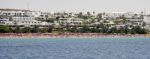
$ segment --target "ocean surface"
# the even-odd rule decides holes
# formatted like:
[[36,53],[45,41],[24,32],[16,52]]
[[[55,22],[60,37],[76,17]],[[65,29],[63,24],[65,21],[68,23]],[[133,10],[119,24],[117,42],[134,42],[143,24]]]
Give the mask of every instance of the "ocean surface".
[[150,38],[146,37],[132,37],[112,38],[109,37],[105,38],[21,38],[6,38],[0,39],[0,59],[150,59]]

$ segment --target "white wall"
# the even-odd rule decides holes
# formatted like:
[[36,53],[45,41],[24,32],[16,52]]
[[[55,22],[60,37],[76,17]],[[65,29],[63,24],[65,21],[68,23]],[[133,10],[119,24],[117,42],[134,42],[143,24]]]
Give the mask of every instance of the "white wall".
[[145,16],[143,20],[145,22],[150,25],[150,16]]

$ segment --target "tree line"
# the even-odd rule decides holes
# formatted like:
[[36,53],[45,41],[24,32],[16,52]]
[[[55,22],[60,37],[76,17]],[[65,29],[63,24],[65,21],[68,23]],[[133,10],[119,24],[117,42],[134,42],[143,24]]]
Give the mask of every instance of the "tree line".
[[147,34],[148,32],[149,31],[145,29],[140,27],[141,26],[133,26],[132,28],[124,27],[116,28],[118,27],[111,27],[113,28],[105,27],[101,28],[99,27],[93,28],[85,27],[78,29],[75,27],[69,29],[67,30],[73,33],[100,33],[113,34]]
[[20,26],[12,27],[5,25],[0,25],[0,33],[51,33],[52,32],[52,28],[51,27],[45,28],[39,28],[39,26],[33,26],[32,28],[30,27],[22,27]]
[[[82,28],[74,27],[76,26],[72,27],[66,27],[66,30],[62,29],[64,28],[57,30],[54,31],[57,31],[64,32],[79,33],[100,33],[115,34],[147,34],[148,33],[148,29],[147,31],[146,29],[139,26],[130,26],[130,29],[129,26],[119,27],[121,28],[114,27],[110,27],[112,28],[102,25],[104,26],[100,25],[102,26],[96,26],[95,28],[91,28],[87,26],[83,26]],[[33,26],[32,28],[28,27],[24,27],[22,28],[19,26],[17,26],[13,28],[6,25],[0,25],[0,33],[52,33],[54,30],[53,31],[54,28],[53,27],[43,28],[39,28],[39,26]]]

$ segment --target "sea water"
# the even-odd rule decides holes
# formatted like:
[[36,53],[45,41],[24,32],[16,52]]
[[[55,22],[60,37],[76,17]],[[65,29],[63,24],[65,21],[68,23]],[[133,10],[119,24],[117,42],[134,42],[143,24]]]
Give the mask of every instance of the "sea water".
[[128,37],[114,38],[108,37],[106,38],[6,38],[0,39],[0,59],[150,59],[150,38],[146,37]]

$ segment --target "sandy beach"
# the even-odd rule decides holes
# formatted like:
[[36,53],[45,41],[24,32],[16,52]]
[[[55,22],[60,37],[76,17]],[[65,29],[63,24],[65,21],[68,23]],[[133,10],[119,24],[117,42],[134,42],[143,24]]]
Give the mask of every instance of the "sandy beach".
[[150,37],[150,35],[148,34],[108,34],[94,33],[0,33],[0,38],[92,38],[107,37]]

